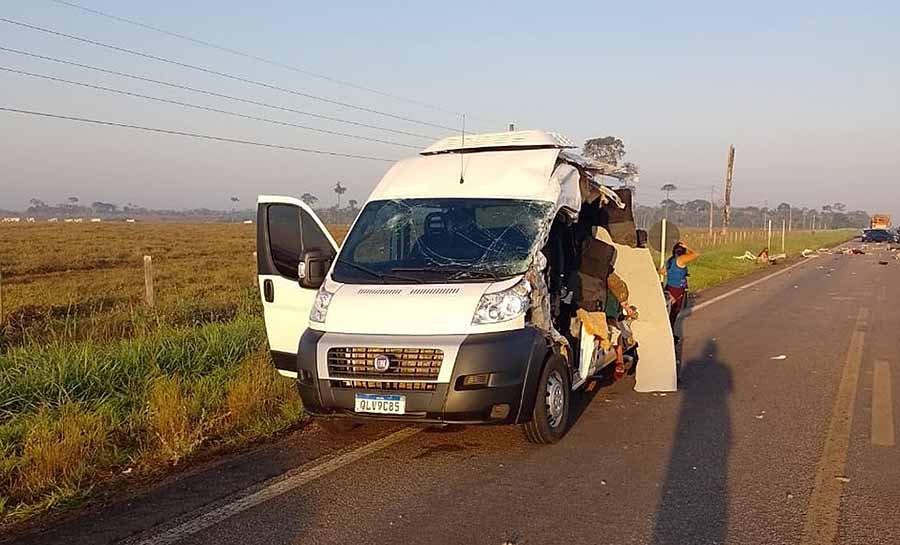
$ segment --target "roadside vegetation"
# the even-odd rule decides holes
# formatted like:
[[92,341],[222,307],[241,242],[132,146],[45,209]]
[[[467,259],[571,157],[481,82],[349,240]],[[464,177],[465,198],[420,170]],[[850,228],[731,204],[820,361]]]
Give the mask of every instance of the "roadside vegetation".
[[[302,416],[302,406],[291,381],[276,374],[269,361],[258,293],[255,284],[255,226],[239,224],[137,224],[2,225],[0,233],[3,309],[0,318],[0,526],[20,521],[44,510],[74,505],[90,495],[99,483],[181,465],[200,452],[247,443],[293,426]],[[704,254],[692,267],[692,286],[695,291],[755,270],[761,266],[731,258],[746,251],[759,252],[759,240],[699,248]],[[837,244],[854,236],[852,230],[793,234],[788,238],[788,253]],[[153,309],[144,306],[143,255],[153,256],[156,304]],[[331,230],[340,241],[347,229],[338,226]]]
[[[690,277],[689,282],[691,291],[699,291],[771,266],[741,259],[734,259],[748,251],[756,256],[766,245],[765,234],[760,232],[757,237],[739,241],[731,241],[711,246],[707,238],[699,239],[699,232],[688,231],[682,235],[690,246],[696,241],[696,248],[702,255],[690,267]],[[852,239],[858,234],[858,230],[850,229],[821,231],[796,231],[788,233],[785,239],[785,254],[795,257],[805,249],[816,250],[820,248],[830,248]],[[781,240],[780,233],[773,233],[770,255],[781,254]]]
[[[269,360],[255,277],[255,226],[239,224],[127,224],[75,225],[0,226],[0,269],[2,273],[3,313],[0,317],[0,525],[19,521],[47,509],[71,506],[89,495],[97,484],[122,475],[135,475],[181,464],[200,450],[236,446],[288,428],[302,417],[302,408],[292,382],[276,374]],[[143,255],[153,256],[156,304],[153,309],[144,306]],[[342,237],[346,229],[338,227],[334,235]]]

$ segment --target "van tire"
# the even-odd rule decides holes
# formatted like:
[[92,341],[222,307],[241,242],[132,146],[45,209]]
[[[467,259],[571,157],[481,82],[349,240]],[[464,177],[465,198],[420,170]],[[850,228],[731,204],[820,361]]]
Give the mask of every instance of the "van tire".
[[316,417],[315,421],[325,432],[334,435],[342,435],[352,431],[360,425],[350,418],[340,417]]
[[565,435],[568,425],[571,396],[571,384],[569,371],[563,359],[557,355],[552,355],[543,367],[538,384],[531,420],[521,425],[527,441],[537,444],[552,444],[557,442]]

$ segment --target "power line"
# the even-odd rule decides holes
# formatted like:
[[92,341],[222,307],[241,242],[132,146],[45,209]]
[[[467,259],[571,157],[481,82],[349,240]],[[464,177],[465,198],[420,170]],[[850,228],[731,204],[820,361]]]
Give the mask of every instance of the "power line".
[[190,137],[212,141],[250,145],[260,147],[308,153],[336,157],[360,159],[384,162],[394,162],[394,159],[327,151],[315,149],[275,144],[196,133],[113,122],[79,117],[5,107],[0,106],[0,111],[73,121],[105,126],[140,130],[157,133]]
[[62,59],[42,55],[17,49],[0,46],[0,51],[8,52],[61,64],[90,70],[131,79],[170,87],[206,95],[240,102],[282,111],[289,112],[311,117],[359,127],[374,129],[395,134],[409,136],[433,141],[436,137],[417,133],[358,122],[272,104],[197,88],[175,83],[145,77]]
[[49,1],[113,20],[128,24],[200,45],[299,73],[311,77],[400,101],[448,114],[457,115],[461,114],[444,107],[419,100],[402,96],[326,75],[320,74],[309,70],[242,51],[176,32],[160,28],[137,20],[127,18],[64,0],[49,0]]
[[238,117],[267,123],[293,127],[322,133],[408,148],[417,149],[419,147],[401,143],[323,129],[266,118],[243,114],[236,112],[225,110],[142,94],[81,82],[40,74],[0,66],[0,70],[41,79],[98,90],[180,106],[195,109]]
[[135,50],[109,44],[22,22],[0,17],[0,21],[25,28],[101,47],[108,49],[210,74],[228,79],[323,102],[411,123],[456,132],[456,128],[450,127],[352,104],[282,87],[275,85],[246,78],[208,68],[179,61]]

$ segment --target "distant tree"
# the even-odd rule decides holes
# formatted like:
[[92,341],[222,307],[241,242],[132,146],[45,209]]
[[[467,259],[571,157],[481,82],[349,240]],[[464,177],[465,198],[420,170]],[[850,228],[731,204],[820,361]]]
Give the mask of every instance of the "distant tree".
[[710,205],[709,201],[702,199],[695,199],[684,204],[688,212],[692,213],[695,219],[696,226],[700,226],[705,222],[703,222],[710,209]]
[[301,195],[300,200],[309,206],[314,205],[320,199],[314,195],[310,193],[306,192]]
[[339,180],[334,187],[333,190],[337,197],[337,208],[340,209],[341,201],[341,197],[348,189],[340,184]]
[[827,204],[822,206],[822,211],[827,214],[832,212],[833,210],[832,206]]
[[230,199],[230,201],[236,205],[240,200],[239,197],[235,196],[231,196]]
[[99,213],[111,213],[116,211],[117,205],[100,201],[96,201],[91,204],[92,210]]
[[[675,202],[670,200],[670,193],[677,190],[677,186],[671,183],[666,183],[660,189],[666,193],[666,197],[663,203],[671,202]],[[668,214],[669,206],[664,204],[665,210],[665,217],[668,218]]]
[[776,210],[783,215],[787,214],[791,209],[792,208],[790,204],[785,202],[781,202],[777,207]]
[[47,206],[45,202],[39,199],[35,198],[31,198],[29,201],[30,205],[29,210],[39,210],[47,208]]
[[589,158],[616,166],[618,165],[620,160],[624,158],[625,154],[625,147],[622,140],[613,136],[606,136],[587,140],[584,144],[583,149],[583,155]]
[[76,196],[71,196],[67,198],[67,200],[71,207],[76,207],[80,199]]
[[837,202],[832,205],[832,209],[837,212],[841,212],[841,213],[845,212],[847,207],[844,203]]
[[348,204],[351,210],[355,211],[356,210],[358,205],[358,201],[354,199],[349,199]]
[[634,185],[637,181],[639,177],[639,169],[637,165],[631,162],[626,162],[622,165],[626,173],[623,179],[626,185]]

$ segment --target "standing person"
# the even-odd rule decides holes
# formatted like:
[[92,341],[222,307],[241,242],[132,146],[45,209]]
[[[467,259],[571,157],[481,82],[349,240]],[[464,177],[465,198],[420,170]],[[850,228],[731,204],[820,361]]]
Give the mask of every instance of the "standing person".
[[[678,315],[683,307],[687,292],[689,271],[687,265],[698,257],[699,253],[689,248],[683,241],[679,241],[673,246],[672,254],[666,262],[665,271],[666,278],[665,291],[674,299],[670,311],[670,321],[673,331]],[[681,339],[675,335],[676,344]]]

